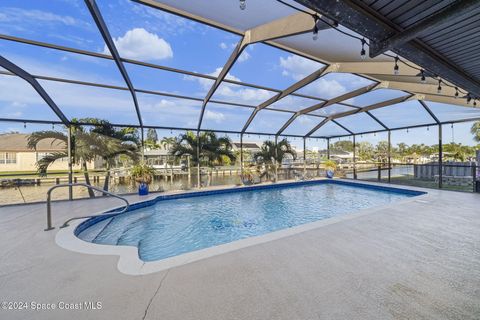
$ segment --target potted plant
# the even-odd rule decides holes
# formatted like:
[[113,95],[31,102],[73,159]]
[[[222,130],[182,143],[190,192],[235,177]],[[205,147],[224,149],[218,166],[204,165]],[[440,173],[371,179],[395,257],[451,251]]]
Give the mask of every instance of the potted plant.
[[324,163],[325,171],[326,169],[326,174],[327,178],[333,178],[335,171],[337,167],[337,163],[331,160],[326,160]]
[[131,176],[138,184],[138,194],[141,196],[148,195],[149,191],[149,185],[152,181],[155,170],[153,167],[146,164],[137,164],[132,167],[130,171]]

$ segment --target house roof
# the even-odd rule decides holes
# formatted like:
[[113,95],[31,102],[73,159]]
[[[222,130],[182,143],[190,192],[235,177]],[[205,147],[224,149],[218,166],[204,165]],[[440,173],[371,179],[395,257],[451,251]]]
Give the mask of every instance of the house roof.
[[[8,152],[6,151],[15,152],[34,152],[36,151],[29,148],[27,146],[29,134],[9,133],[7,134],[0,134],[0,152]],[[44,139],[37,144],[36,152],[44,152],[63,151],[65,150],[65,146],[64,142],[58,140],[52,139]]]
[[154,149],[150,150],[145,150],[144,152],[144,156],[168,156],[170,155],[168,150]]
[[[258,144],[253,142],[243,142],[242,144],[244,149],[258,149],[260,148]],[[241,143],[237,142],[234,142],[233,144],[236,148],[240,148],[241,147]]]

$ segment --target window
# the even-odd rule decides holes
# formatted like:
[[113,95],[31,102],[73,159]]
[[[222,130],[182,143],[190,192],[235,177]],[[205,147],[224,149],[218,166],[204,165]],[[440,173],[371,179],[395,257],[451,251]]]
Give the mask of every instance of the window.
[[16,153],[8,152],[0,153],[0,164],[14,164],[17,162],[16,159]]

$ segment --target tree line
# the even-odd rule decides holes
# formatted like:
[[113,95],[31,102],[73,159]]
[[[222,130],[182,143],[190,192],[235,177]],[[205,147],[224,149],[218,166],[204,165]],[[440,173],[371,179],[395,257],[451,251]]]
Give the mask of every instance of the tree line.
[[[418,144],[407,145],[406,143],[399,143],[395,145],[392,145],[390,150],[392,158],[404,162],[408,159],[417,159],[421,157],[427,157],[438,154],[439,150],[439,145],[437,144],[432,145]],[[366,161],[387,162],[388,156],[388,141],[380,141],[375,145],[366,141],[356,142],[356,155],[359,160]],[[475,158],[476,150],[480,150],[480,144],[476,146],[469,146],[453,142],[451,143],[443,144],[443,152],[445,160],[460,161],[466,161],[471,158]],[[333,152],[345,151],[348,152],[353,152],[354,147],[352,141],[348,140],[341,140],[331,144],[330,149]]]

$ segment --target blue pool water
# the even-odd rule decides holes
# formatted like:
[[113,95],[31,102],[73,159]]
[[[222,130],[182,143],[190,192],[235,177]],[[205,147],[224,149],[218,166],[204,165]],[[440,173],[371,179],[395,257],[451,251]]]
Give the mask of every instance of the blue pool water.
[[124,214],[111,217],[94,223],[87,221],[77,229],[77,236],[86,241],[101,244],[137,246],[140,259],[144,261],[153,261],[246,238],[300,225],[311,222],[354,212],[358,210],[386,204],[420,194],[413,192],[404,192],[392,189],[374,189],[342,183],[312,183],[300,185],[288,185],[280,187],[257,189],[251,191],[233,192],[159,201],[150,206],[130,211]]

